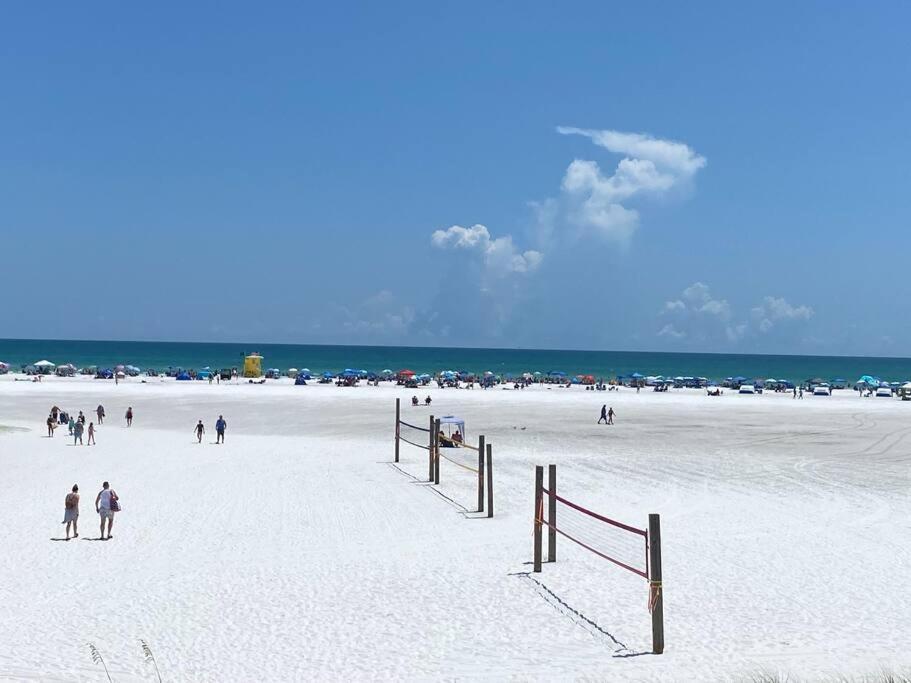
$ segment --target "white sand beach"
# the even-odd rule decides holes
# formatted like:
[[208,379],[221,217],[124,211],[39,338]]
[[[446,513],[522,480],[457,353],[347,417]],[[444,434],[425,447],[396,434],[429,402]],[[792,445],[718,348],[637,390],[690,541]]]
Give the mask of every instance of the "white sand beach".
[[[294,386],[287,380],[260,385],[127,379],[119,384],[80,378],[19,382],[0,377],[0,606],[0,680],[107,681],[86,647],[95,644],[116,682],[156,680],[138,641],[148,641],[166,681],[421,679],[741,680],[766,671],[807,679],[908,670],[911,590],[901,574],[911,563],[911,516],[908,512],[911,454],[911,402],[859,397],[853,392],[796,400],[781,394],[709,398],[701,391],[611,393],[537,386],[522,391]],[[666,651],[652,656],[646,581],[560,539],[558,561],[532,576],[533,465],[558,464],[560,493],[612,518],[643,528],[651,511],[662,516]],[[403,398],[403,418],[424,425],[430,413],[464,417],[469,441],[483,433],[493,445],[496,516],[491,520],[472,515],[475,479],[443,460],[439,487],[428,486],[426,453],[403,444],[399,468],[392,466],[394,398]],[[48,439],[44,423],[51,405],[90,417],[100,402],[108,412],[94,447],[74,447],[64,428]],[[106,479],[122,498],[111,541],[100,542],[93,500]],[[75,482],[82,492],[79,540],[62,541],[63,499]],[[214,422],[220,413],[228,420],[226,444],[215,446]],[[612,427],[595,424],[604,402],[618,413]],[[406,404],[415,393],[434,397],[431,409]],[[199,418],[208,430],[200,446],[192,430]],[[129,430],[122,417],[128,405],[136,414]]]

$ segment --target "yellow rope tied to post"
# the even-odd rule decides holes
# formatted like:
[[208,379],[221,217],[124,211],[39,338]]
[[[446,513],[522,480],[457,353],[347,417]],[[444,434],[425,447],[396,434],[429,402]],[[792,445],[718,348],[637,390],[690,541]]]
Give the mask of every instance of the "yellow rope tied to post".
[[648,605],[648,609],[649,613],[653,612],[655,606],[661,594],[662,585],[662,581],[654,580],[649,580],[650,594]]

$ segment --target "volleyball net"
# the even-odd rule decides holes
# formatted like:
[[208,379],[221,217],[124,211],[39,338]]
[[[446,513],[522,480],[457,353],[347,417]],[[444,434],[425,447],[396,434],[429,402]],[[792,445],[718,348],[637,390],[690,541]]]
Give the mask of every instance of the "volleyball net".
[[[592,553],[596,556],[643,578],[648,579],[648,532],[606,517],[585,508],[554,493],[553,497],[559,511],[552,522],[543,516],[543,499],[540,522],[550,530]],[[548,489],[542,488],[543,497],[549,501],[551,493]]]
[[608,564],[643,578],[648,582],[648,597],[647,606],[652,618],[653,652],[660,655],[664,647],[663,620],[663,601],[659,514],[648,515],[648,527],[644,529],[607,517],[557,493],[556,465],[550,465],[547,487],[543,481],[543,466],[536,466],[534,532],[534,572],[542,572],[543,546],[543,529],[547,528],[548,562],[552,563],[557,561],[557,537],[562,537]]
[[[430,415],[427,428],[401,419],[401,400],[396,398],[395,434],[394,439],[394,461],[399,464],[401,443],[426,451],[428,455],[428,482],[436,486],[440,485],[441,461],[447,463],[447,470],[451,469],[454,474],[465,480],[456,487],[464,492],[466,486],[476,489],[477,499],[476,511],[480,513],[486,510],[488,518],[493,516],[493,493],[492,446],[487,443],[484,436],[479,436],[476,446],[465,442],[461,432],[452,436],[445,434],[441,429],[441,420]],[[456,503],[466,511],[469,509],[460,503]],[[453,498],[445,497],[454,502]]]

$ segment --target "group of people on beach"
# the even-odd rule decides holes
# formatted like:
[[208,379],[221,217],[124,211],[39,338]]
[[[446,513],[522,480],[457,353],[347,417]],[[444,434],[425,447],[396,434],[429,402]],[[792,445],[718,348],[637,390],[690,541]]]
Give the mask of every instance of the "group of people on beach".
[[[112,538],[111,532],[115,513],[120,511],[119,497],[115,491],[110,488],[109,482],[104,481],[95,501],[96,512],[100,517],[100,541]],[[74,437],[74,443],[82,444],[82,436],[86,419],[81,410],[75,419],[54,405],[48,418],[48,436],[51,437],[58,424],[67,424],[70,432]],[[66,526],[66,541],[70,540],[71,528],[73,533],[72,538],[78,538],[78,523],[80,498],[78,485],[74,484],[70,492],[66,495],[64,503],[65,508],[63,522]],[[219,415],[215,424],[216,444],[224,444],[227,423],[223,415]],[[200,443],[206,430],[201,419],[194,430]],[[103,424],[105,413],[104,407],[100,404],[95,411],[99,425]],[[88,425],[88,445],[94,445],[94,423],[90,421]],[[133,419],[133,410],[130,405],[125,414],[126,426],[131,428]]]
[[[121,510],[118,494],[110,486],[109,482],[105,481],[95,500],[95,508],[100,517],[100,540],[108,540],[113,537],[111,533],[115,513]],[[72,538],[79,538],[78,525],[80,497],[78,484],[74,484],[70,492],[66,495],[64,503],[65,507],[63,524],[66,525],[66,541],[71,540],[70,531],[72,527],[73,534]]]
[[[75,418],[67,412],[54,405],[51,409],[46,421],[48,438],[53,438],[58,427],[64,425],[68,426],[68,434],[74,438],[73,445],[96,445],[95,438],[96,429],[93,421],[89,421],[86,427],[86,417],[81,409]],[[99,404],[95,410],[98,426],[102,425],[106,414],[103,405]],[[133,416],[133,408],[128,406],[125,416],[127,427],[132,426]],[[83,442],[83,433],[87,433],[87,442]]]
[[[224,444],[225,433],[227,425],[223,415],[219,415],[218,419],[215,424],[216,436],[216,444]],[[202,420],[200,419],[194,429],[194,431],[197,437],[198,443],[202,443],[202,438],[205,432],[205,428]]]

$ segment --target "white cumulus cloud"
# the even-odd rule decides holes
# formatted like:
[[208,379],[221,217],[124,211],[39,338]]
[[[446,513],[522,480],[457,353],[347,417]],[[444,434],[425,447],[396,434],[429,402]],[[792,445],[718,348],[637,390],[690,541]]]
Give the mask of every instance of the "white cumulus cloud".
[[[666,301],[659,313],[660,326],[658,337],[704,343],[715,343],[720,340],[733,344],[749,338],[767,334],[779,324],[807,321],[814,315],[813,309],[806,305],[793,305],[783,298],[768,296],[764,297],[760,304],[751,308],[748,315],[736,313],[726,299],[714,295],[710,287],[702,282],[696,282],[682,290],[678,298]],[[789,334],[783,325],[780,333]]]
[[492,239],[487,226],[477,224],[467,228],[457,225],[434,231],[431,237],[432,246],[442,249],[458,249],[475,252],[481,255],[488,270],[499,275],[511,273],[527,273],[536,270],[543,260],[543,254],[535,250],[520,251],[515,245],[511,234]]
[[792,305],[786,299],[779,297],[765,296],[761,304],[750,310],[753,320],[760,332],[766,333],[772,330],[777,323],[787,321],[807,321],[814,315],[813,309],[806,305]]
[[589,138],[597,145],[613,153],[624,155],[610,176],[605,174],[597,162],[577,159],[570,164],[563,178],[562,189],[569,206],[569,218],[580,227],[594,229],[607,237],[622,241],[628,239],[638,227],[640,216],[636,209],[627,207],[622,203],[637,197],[658,197],[677,187],[686,186],[707,162],[686,144],[635,133],[627,133],[611,130],[595,130],[561,126],[556,130],[563,135],[581,135]]

